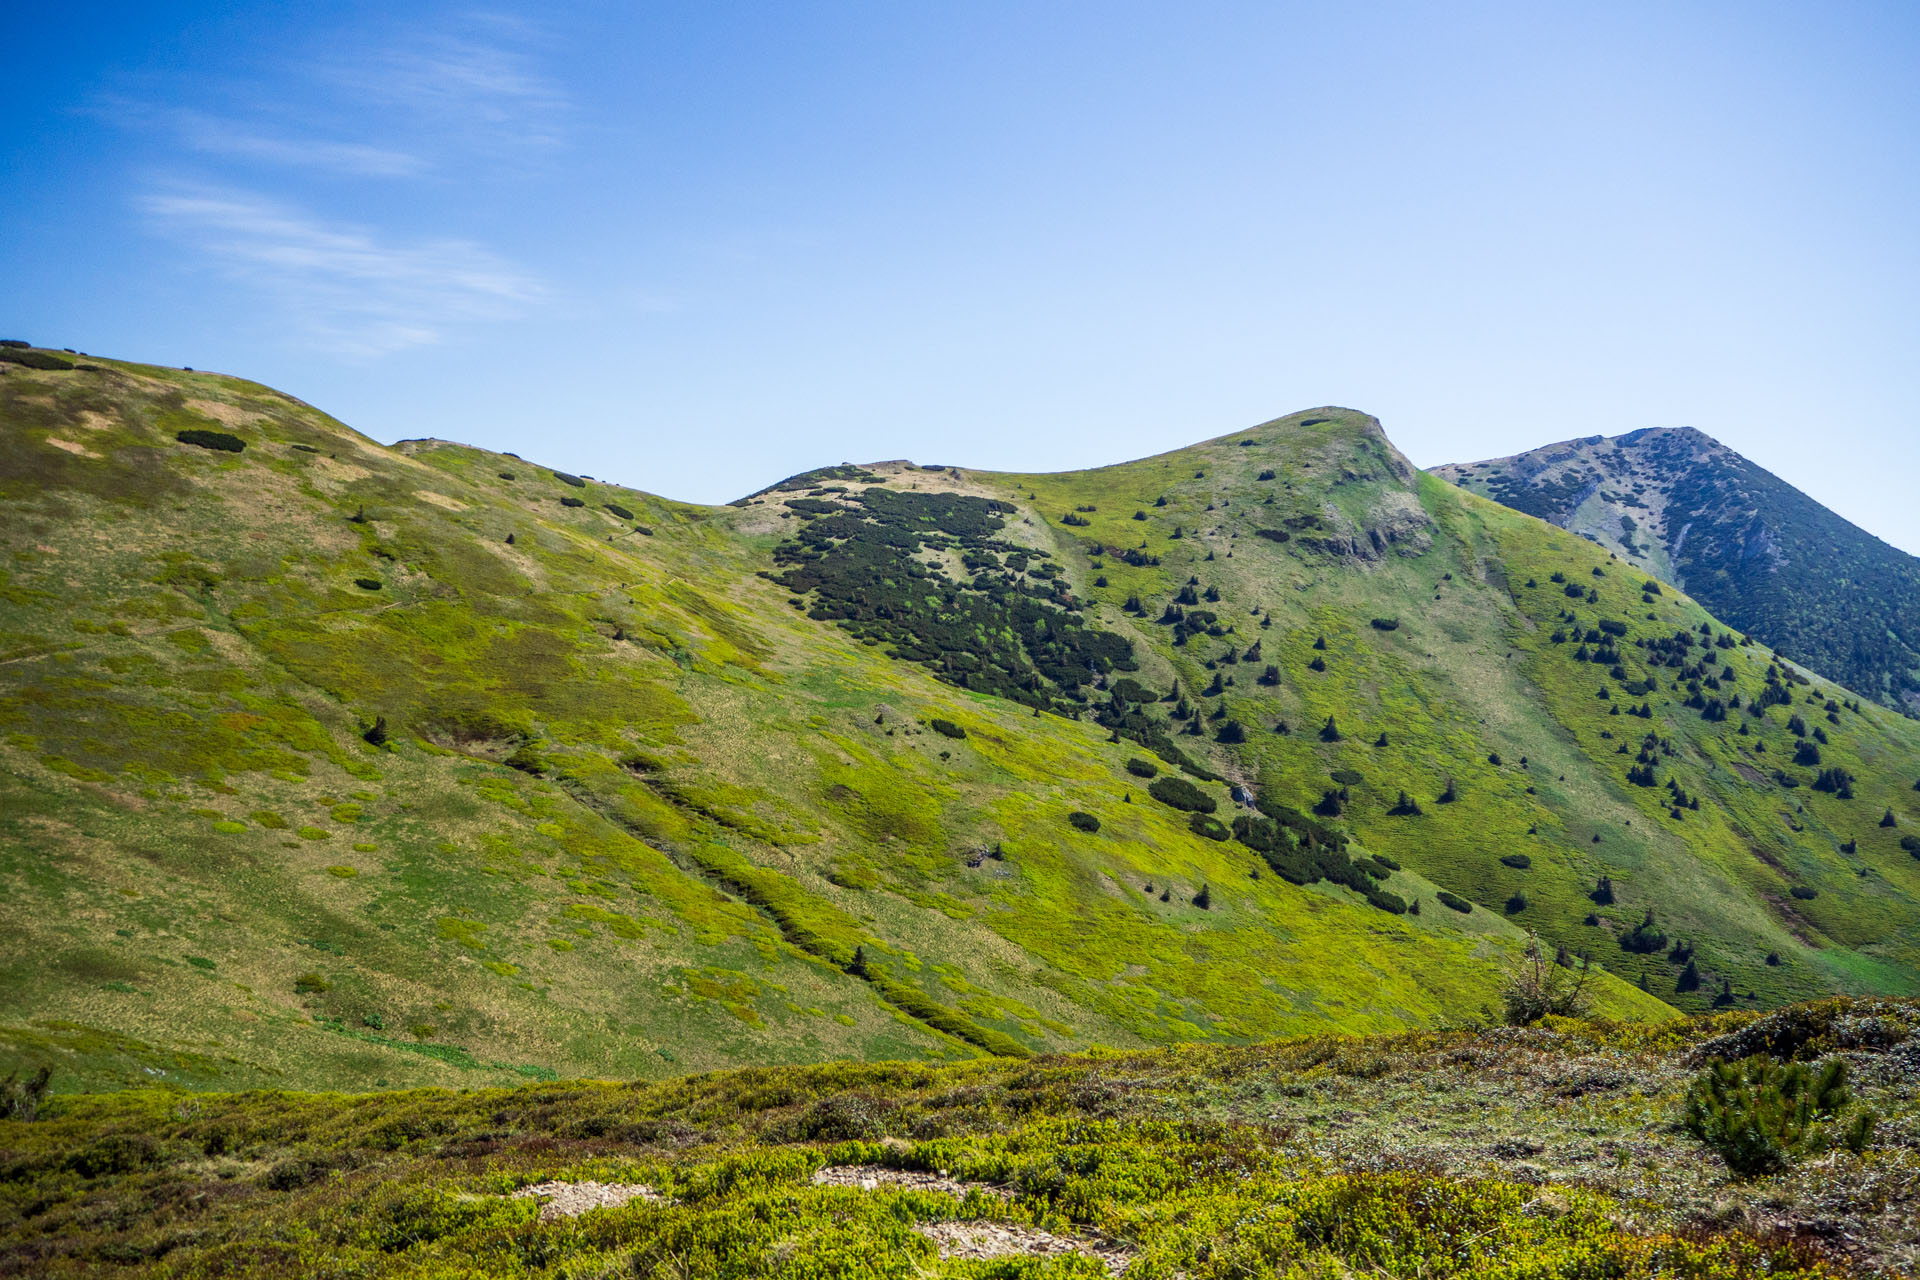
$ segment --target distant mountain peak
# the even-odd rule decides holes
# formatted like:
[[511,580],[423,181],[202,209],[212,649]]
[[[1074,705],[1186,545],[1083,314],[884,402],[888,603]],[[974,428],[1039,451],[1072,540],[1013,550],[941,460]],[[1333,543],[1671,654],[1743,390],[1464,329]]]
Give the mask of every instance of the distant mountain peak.
[[1435,467],[1432,474],[1590,539],[1658,577],[1687,589],[1721,617],[1820,672],[1886,704],[1920,714],[1920,560],[1880,541],[1706,433],[1685,426],[1644,428],[1613,437],[1593,436],[1562,441],[1509,457]]

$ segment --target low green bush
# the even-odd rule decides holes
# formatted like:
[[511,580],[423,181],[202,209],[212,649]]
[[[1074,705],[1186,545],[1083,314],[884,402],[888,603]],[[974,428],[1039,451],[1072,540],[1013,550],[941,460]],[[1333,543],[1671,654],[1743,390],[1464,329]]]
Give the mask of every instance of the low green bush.
[[1068,814],[1068,822],[1077,829],[1090,833],[1097,833],[1101,827],[1099,819],[1092,814],[1081,811],[1074,811]]
[[1176,809],[1194,813],[1211,814],[1217,810],[1217,802],[1198,787],[1180,777],[1166,776],[1157,779],[1149,785],[1148,792],[1155,799]]
[[242,452],[246,446],[245,441],[229,433],[195,428],[178,431],[175,438],[179,442],[207,449],[237,453]]
[[1832,1057],[1816,1069],[1799,1062],[1781,1063],[1766,1055],[1757,1054],[1739,1061],[1714,1061],[1690,1084],[1684,1103],[1684,1123],[1688,1131],[1719,1153],[1733,1172],[1745,1176],[1777,1172],[1797,1158],[1843,1145],[1858,1153],[1871,1141],[1877,1118],[1865,1109],[1846,1116],[1852,1102],[1845,1060]]
[[964,739],[968,736],[966,730],[952,721],[936,717],[929,720],[929,727],[943,736],[953,739]]
[[8,346],[0,349],[0,363],[10,363],[29,368],[46,371],[66,371],[74,368],[73,363],[58,356],[34,350]]
[[1216,819],[1204,813],[1195,812],[1189,815],[1189,829],[1195,834],[1214,841],[1226,841],[1232,833]]
[[1471,913],[1473,909],[1473,903],[1446,890],[1440,890],[1436,896],[1440,902],[1451,909],[1464,914]]

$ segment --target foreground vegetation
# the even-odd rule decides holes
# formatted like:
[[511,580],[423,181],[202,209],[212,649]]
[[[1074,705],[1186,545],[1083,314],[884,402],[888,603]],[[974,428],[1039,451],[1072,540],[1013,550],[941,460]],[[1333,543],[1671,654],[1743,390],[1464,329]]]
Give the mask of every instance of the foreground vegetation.
[[[1729,1277],[1907,1274],[1920,1260],[1920,1003],[1840,1000],[1765,1015],[1733,1013],[1653,1026],[1555,1020],[1534,1029],[1311,1037],[1262,1045],[934,1065],[879,1063],[727,1071],[652,1083],[577,1083],[357,1095],[211,1094],[158,1089],[53,1097],[37,1121],[0,1123],[0,1272],[19,1275],[715,1277],[1100,1276],[1124,1266],[1126,1276]],[[1713,1064],[1750,1057],[1852,1077],[1856,1111],[1878,1120],[1870,1141],[1800,1152],[1769,1172],[1741,1173],[1687,1131],[1686,1092]],[[538,1201],[512,1192],[553,1182],[645,1185],[652,1194],[580,1216],[542,1219]],[[998,1256],[939,1258],[932,1223],[995,1224]],[[1072,1242],[1075,1252],[1037,1257],[1044,1239]]]

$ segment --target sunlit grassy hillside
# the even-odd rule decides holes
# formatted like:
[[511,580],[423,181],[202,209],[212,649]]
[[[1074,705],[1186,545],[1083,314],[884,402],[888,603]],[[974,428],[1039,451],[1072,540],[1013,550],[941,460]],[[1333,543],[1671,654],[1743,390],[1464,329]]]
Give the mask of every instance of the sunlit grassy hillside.
[[[1920,728],[1777,666],[1787,704],[1710,721],[1686,701],[1762,696],[1771,662],[1670,589],[1643,597],[1641,577],[1571,536],[1414,473],[1363,414],[1318,410],[1143,462],[1060,476],[1011,476],[897,465],[832,468],[724,508],[694,507],[438,440],[384,448],[276,391],[230,378],[83,357],[73,369],[0,363],[0,878],[0,1065],[53,1063],[63,1088],[163,1080],[196,1086],[480,1084],[562,1075],[659,1076],[732,1063],[969,1056],[1425,1026],[1497,1016],[1499,977],[1526,929],[1605,968],[1600,1009],[1630,1017],[1915,985],[1920,864],[1900,843],[1920,828]],[[1812,790],[1789,714],[1851,778],[1851,800]],[[1697,638],[1683,665],[1649,668],[1681,629]],[[1611,647],[1583,640],[1602,620],[1625,624]],[[1657,785],[1626,780],[1648,754]]]

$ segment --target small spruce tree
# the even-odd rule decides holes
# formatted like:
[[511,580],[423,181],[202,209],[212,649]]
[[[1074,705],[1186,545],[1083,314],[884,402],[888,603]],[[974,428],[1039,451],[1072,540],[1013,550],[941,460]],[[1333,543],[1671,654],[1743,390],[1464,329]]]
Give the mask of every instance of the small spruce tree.
[[1702,984],[1695,960],[1689,959],[1677,980],[1675,988],[1677,992],[1686,993],[1697,991]]

